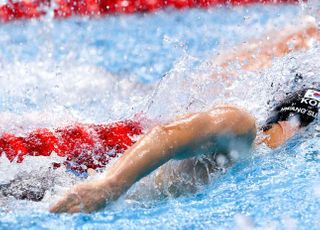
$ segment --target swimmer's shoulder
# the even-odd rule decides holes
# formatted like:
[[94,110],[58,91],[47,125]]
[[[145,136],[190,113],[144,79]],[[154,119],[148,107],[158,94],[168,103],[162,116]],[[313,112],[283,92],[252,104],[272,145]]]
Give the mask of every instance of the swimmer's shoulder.
[[209,118],[214,125],[217,130],[216,132],[219,133],[231,132],[232,133],[242,135],[240,134],[256,133],[256,121],[254,117],[250,113],[243,109],[235,106],[229,105],[219,105],[207,112],[210,118]]
[[157,129],[161,130],[168,133],[168,134],[174,130],[186,131],[200,134],[201,133],[205,135],[209,134],[232,133],[238,135],[251,133],[256,134],[256,129],[255,118],[249,113],[241,108],[229,105],[220,105],[213,108],[206,112],[201,112],[187,115],[182,117],[182,118],[168,124],[158,126]]

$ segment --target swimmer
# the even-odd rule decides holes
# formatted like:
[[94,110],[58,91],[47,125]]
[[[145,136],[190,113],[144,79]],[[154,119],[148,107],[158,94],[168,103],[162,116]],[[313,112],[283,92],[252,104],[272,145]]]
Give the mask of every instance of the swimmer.
[[[77,185],[61,199],[50,208],[50,212],[91,212],[102,207],[107,203],[116,200],[123,194],[135,183],[156,169],[161,168],[156,177],[158,186],[166,182],[162,176],[161,171],[166,171],[164,164],[172,159],[185,160],[184,164],[174,171],[176,175],[183,174],[189,178],[188,184],[183,185],[195,188],[196,183],[205,183],[204,175],[205,167],[202,163],[196,162],[194,156],[206,156],[206,165],[210,171],[217,167],[217,156],[223,154],[228,160],[228,164],[232,164],[235,159],[229,153],[233,151],[242,152],[248,151],[254,140],[257,132],[254,118],[246,112],[233,106],[223,105],[206,112],[191,114],[166,125],[160,125],[155,127],[129,149],[125,153],[103,176],[93,181],[85,182]],[[289,95],[274,108],[266,122],[261,128],[264,137],[260,143],[264,143],[271,148],[275,148],[283,144],[298,131],[313,122],[317,116],[320,103],[320,89],[307,88]],[[179,188],[175,188],[175,193],[179,193]],[[172,182],[176,178],[170,178]]]
[[220,66],[224,69],[228,69],[229,66],[233,67],[236,61],[240,65],[242,70],[249,71],[261,71],[271,66],[273,58],[281,57],[293,52],[307,50],[316,42],[320,41],[320,31],[317,26],[314,18],[310,16],[306,16],[301,20],[301,24],[294,27],[288,27],[281,31],[275,30],[270,30],[263,36],[259,39],[246,42],[241,45],[228,50],[224,50],[224,52],[213,60],[213,65]]

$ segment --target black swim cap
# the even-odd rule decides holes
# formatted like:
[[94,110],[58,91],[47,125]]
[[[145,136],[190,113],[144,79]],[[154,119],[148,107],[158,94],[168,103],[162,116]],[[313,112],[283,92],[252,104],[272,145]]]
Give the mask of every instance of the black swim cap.
[[270,115],[266,122],[262,127],[262,130],[265,131],[269,130],[272,126],[274,124],[280,121],[287,121],[292,118],[295,117],[300,124],[300,127],[304,127],[311,123],[317,116],[320,105],[320,90],[312,88],[300,90],[288,96],[282,101],[272,110]]

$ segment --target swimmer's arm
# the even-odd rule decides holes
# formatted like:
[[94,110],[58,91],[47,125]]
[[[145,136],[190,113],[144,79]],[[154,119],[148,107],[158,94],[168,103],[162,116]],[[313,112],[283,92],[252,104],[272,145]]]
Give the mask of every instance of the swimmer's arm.
[[213,137],[220,134],[244,135],[250,133],[255,136],[255,120],[247,113],[234,107],[223,106],[204,113],[198,113],[174,122],[168,125],[158,126],[154,128],[127,151],[108,171],[103,177],[94,181],[83,183],[76,186],[50,209],[51,212],[78,212],[82,211],[89,212],[96,210],[104,205],[106,201],[116,200],[136,182],[171,159],[175,158],[182,159],[191,157],[197,154],[205,154],[213,150],[215,145]]
[[[223,67],[225,69],[236,63],[240,64],[242,70],[257,71],[270,66],[274,57],[280,57],[288,54],[291,52],[310,48],[312,40],[316,40],[320,41],[320,32],[312,18],[305,18],[301,25],[294,28],[286,28],[281,31],[274,30],[267,33],[264,38],[256,41],[250,41],[233,49],[224,52],[214,60],[214,65]],[[229,75],[236,76],[235,74],[229,73]]]

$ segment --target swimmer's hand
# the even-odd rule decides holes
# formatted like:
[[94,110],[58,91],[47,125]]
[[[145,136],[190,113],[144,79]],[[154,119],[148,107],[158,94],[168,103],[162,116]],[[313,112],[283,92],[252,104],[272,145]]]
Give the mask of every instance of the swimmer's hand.
[[76,185],[59,200],[54,204],[50,207],[49,211],[55,213],[69,213],[84,212],[89,213],[93,211],[98,210],[104,207],[106,203],[106,201],[110,199],[110,193],[106,191],[108,191],[107,185],[101,181],[95,180],[97,181],[86,182]]

